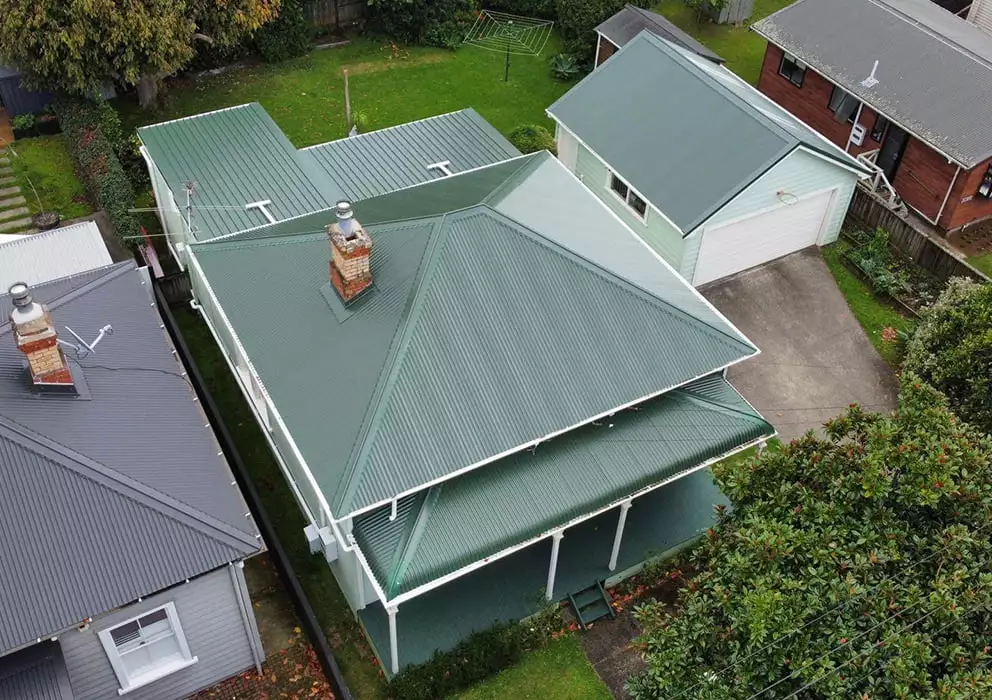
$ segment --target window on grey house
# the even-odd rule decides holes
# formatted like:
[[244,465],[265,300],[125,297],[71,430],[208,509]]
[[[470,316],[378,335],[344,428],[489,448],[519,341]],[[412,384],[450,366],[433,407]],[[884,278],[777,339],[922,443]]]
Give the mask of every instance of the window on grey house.
[[646,221],[647,203],[631,189],[629,185],[615,174],[611,173],[610,178],[609,186],[612,192],[630,208],[642,221]]
[[197,658],[191,655],[173,604],[169,603],[159,608],[100,632],[99,637],[120,685],[121,694],[145,685],[196,663]]

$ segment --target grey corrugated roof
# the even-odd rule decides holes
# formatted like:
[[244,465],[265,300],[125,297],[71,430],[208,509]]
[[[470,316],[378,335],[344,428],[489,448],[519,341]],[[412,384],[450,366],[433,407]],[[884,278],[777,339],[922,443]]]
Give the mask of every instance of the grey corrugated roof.
[[92,220],[43,232],[27,235],[7,243],[0,235],[0,292],[5,291],[16,282],[36,284],[110,265],[113,262],[96,224]]
[[[99,614],[258,551],[257,531],[246,515],[247,509],[213,435],[176,358],[152,300],[147,275],[129,262],[32,288],[34,299],[48,304],[53,320],[64,336],[67,325],[86,340],[92,340],[103,325],[112,324],[115,333],[103,338],[93,354],[79,361],[67,350],[81,389],[79,396],[38,396],[30,387],[8,323],[0,325],[0,529],[7,544],[0,552],[0,610],[5,611],[0,629],[0,650],[12,648],[71,626],[88,616]],[[0,297],[0,311],[5,319],[11,310],[9,297]]]
[[644,31],[547,110],[576,135],[687,235],[771,167],[802,143],[847,166],[862,169],[855,160],[834,147],[780,107],[769,107],[768,99],[746,87],[731,73]]
[[597,27],[596,31],[605,36],[610,42],[619,47],[623,47],[641,31],[647,30],[659,37],[683,47],[709,60],[719,63],[725,63],[724,59],[702,44],[661,15],[636,6],[629,4]]
[[[319,292],[327,279],[328,244],[324,233],[287,234],[283,225],[277,237],[215,242],[194,247],[197,260],[336,515],[359,511],[617,407],[683,383],[754,353],[754,348],[710,308],[676,273],[659,261],[611,214],[572,229],[580,213],[604,206],[548,154],[529,159],[490,182],[490,199],[460,211],[404,221],[406,198],[383,197],[396,205],[392,215],[374,200],[364,203],[381,218],[398,223],[366,225],[374,240],[372,260],[375,293],[354,303],[352,316],[341,322]],[[419,218],[438,201],[466,201],[450,195],[463,182],[478,182],[483,170],[404,191],[420,195],[409,202]],[[556,206],[530,212],[515,192],[532,189],[555,196]]]
[[186,181],[194,181],[194,235],[197,240],[204,240],[266,224],[267,220],[259,210],[245,210],[246,204],[270,199],[269,210],[276,219],[280,220],[332,206],[342,195],[311,160],[302,157],[271,118],[257,102],[240,106],[139,128],[138,136],[171,189],[181,210],[186,211]]
[[45,641],[31,646],[21,651],[0,658],[0,697],[4,700],[73,700],[74,696],[70,684],[61,649],[58,642]]
[[641,404],[639,411],[626,411],[609,419],[609,425],[588,426],[559,437],[531,452],[526,450],[400,501],[395,521],[388,506],[356,519],[354,533],[387,596],[393,597],[552,530],[574,519],[653,485],[658,484],[753,441],[773,435],[775,430],[756,413],[719,374]]
[[[926,0],[901,0],[895,3],[878,0],[802,0],[753,25],[754,30],[775,44],[801,58],[815,70],[875,107],[918,137],[969,168],[992,156],[992,133],[987,115],[992,114],[992,39],[979,28]],[[877,85],[869,88],[861,84],[878,60]]]
[[519,151],[472,108],[463,110],[302,149],[301,155],[312,160],[346,197],[354,201],[373,197],[403,188],[437,179],[443,176],[438,170],[428,170],[427,165],[448,161],[450,170],[455,173],[500,162],[520,155]]

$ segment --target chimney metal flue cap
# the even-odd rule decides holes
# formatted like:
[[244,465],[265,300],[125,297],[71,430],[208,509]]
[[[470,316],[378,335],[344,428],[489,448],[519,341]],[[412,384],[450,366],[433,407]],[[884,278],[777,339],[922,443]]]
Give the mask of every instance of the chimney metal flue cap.
[[336,215],[339,220],[344,220],[351,219],[353,216],[352,205],[350,201],[346,200],[341,200],[336,203]]
[[9,293],[12,298],[13,304],[16,308],[25,308],[30,307],[33,301],[30,292],[29,286],[23,282],[16,282],[8,289]]

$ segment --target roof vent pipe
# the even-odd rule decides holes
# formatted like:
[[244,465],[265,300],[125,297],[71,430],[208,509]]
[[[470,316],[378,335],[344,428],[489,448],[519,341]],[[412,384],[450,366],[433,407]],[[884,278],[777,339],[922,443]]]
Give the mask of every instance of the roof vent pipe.
[[354,240],[357,234],[358,225],[354,218],[351,202],[346,200],[337,202],[335,209],[339,230],[344,234],[346,240]]

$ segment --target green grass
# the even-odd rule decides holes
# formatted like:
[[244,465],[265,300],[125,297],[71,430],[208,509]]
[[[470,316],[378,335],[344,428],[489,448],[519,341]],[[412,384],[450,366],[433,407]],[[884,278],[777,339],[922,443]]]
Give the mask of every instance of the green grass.
[[[767,44],[763,38],[749,30],[747,26],[737,27],[730,25],[716,25],[705,20],[701,23],[697,22],[695,13],[680,0],[664,0],[654,10],[663,15],[726,60],[727,67],[752,84],[757,84]],[[793,3],[795,0],[755,0],[753,13],[748,24],[755,22]]]
[[968,258],[967,262],[982,272],[991,277],[992,277],[992,252],[974,256]]
[[902,358],[897,344],[885,341],[882,337],[882,330],[889,327],[907,331],[913,326],[912,320],[876,296],[870,286],[858,277],[842,260],[842,255],[848,244],[844,240],[821,249],[825,260],[839,288],[851,310],[863,328],[868,338],[885,361],[894,368],[898,368]]
[[[82,182],[76,177],[67,147],[61,134],[16,140],[12,147],[17,156],[10,158],[13,170],[32,214],[38,213],[41,209],[58,212],[63,220],[86,216],[94,211],[87,198]],[[32,191],[31,183],[37,193],[37,199]]]
[[322,558],[310,554],[303,535],[304,518],[272,454],[255,418],[237,386],[209,330],[199,317],[185,309],[175,309],[174,313],[186,341],[260,494],[265,507],[331,646],[354,697],[369,700],[385,698],[385,683],[374,661],[374,656],[327,565]]
[[343,68],[349,69],[352,110],[367,115],[369,129],[377,129],[471,106],[504,134],[524,122],[551,126],[543,111],[572,85],[553,79],[546,60],[558,50],[558,38],[552,36],[541,57],[513,56],[509,82],[503,83],[504,55],[469,46],[453,52],[425,47],[397,47],[374,39],[356,38],[349,46],[313,51],[307,56],[277,65],[263,65],[237,69],[215,76],[178,80],[169,84],[160,110],[142,112],[133,101],[119,99],[117,105],[127,128],[254,101],[260,102],[298,148],[346,136]]
[[576,636],[569,635],[549,644],[547,648],[531,653],[519,664],[455,696],[459,700],[501,700],[505,699],[522,700],[611,700],[611,695],[590,664]]

